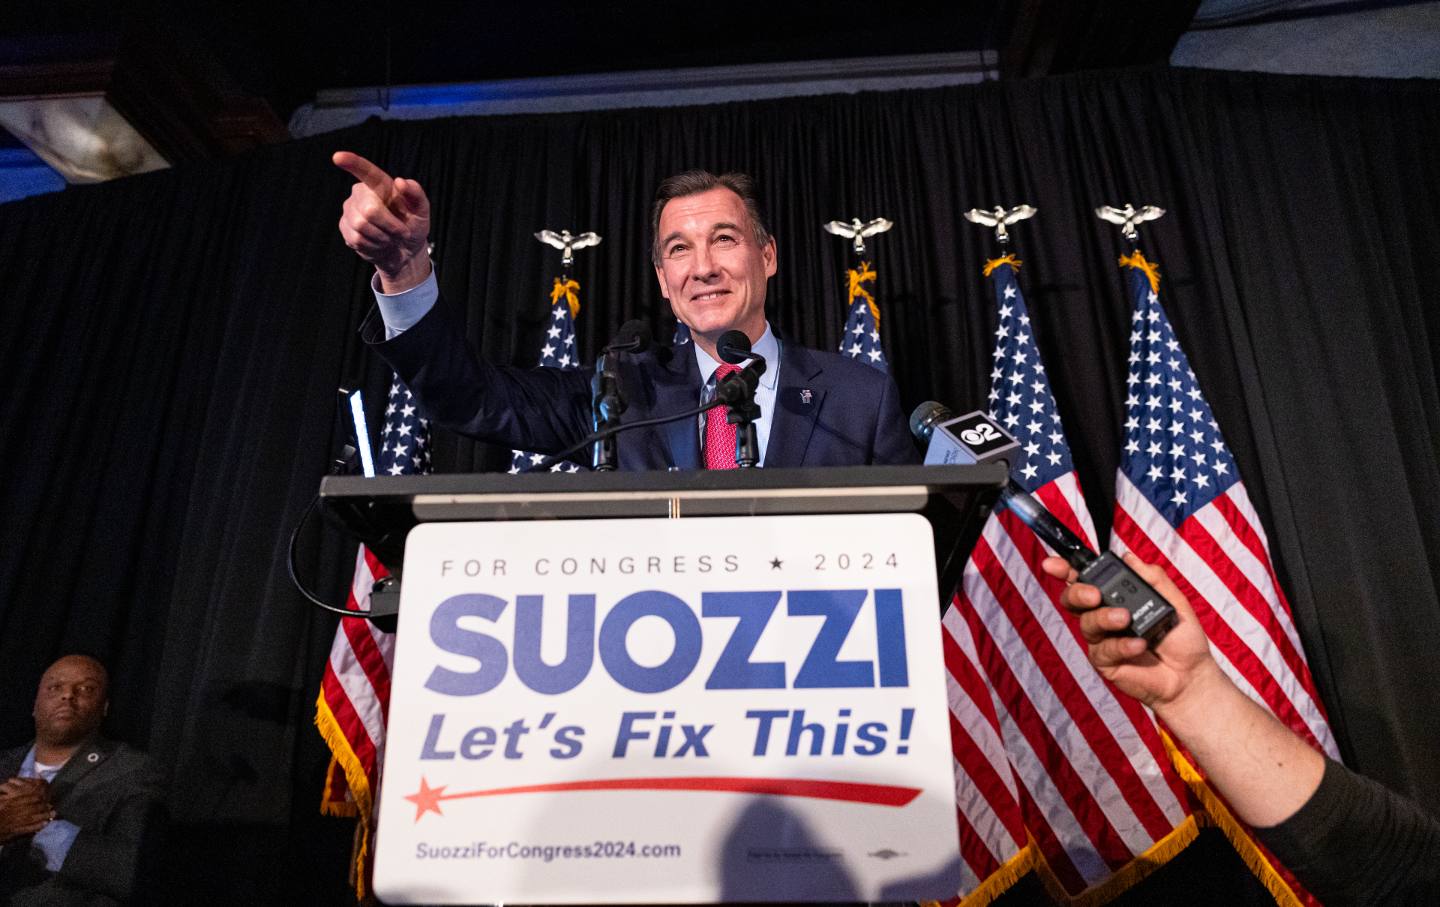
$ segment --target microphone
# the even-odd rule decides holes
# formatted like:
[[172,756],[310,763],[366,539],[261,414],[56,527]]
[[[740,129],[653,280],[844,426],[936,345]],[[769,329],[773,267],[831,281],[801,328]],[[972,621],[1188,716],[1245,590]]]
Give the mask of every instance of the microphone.
[[751,343],[748,337],[744,332],[737,330],[730,330],[721,335],[717,344],[717,351],[725,362],[734,365],[739,365],[746,360],[755,356],[751,348]]
[[[1105,605],[1125,608],[1132,615],[1126,633],[1144,638],[1153,648],[1175,624],[1178,616],[1172,605],[1113,552],[1096,553],[1011,477],[1000,497],[1026,526],[1077,570],[1079,580],[1098,587]],[[1018,441],[983,412],[978,411],[957,417],[945,405],[929,400],[913,410],[909,424],[913,435],[927,446],[925,465],[972,464],[1009,458],[1010,452],[1020,447]]]
[[[623,353],[638,353],[648,349],[653,339],[648,323],[640,320],[630,320],[623,325],[598,358],[592,384],[593,425],[597,433],[620,426],[619,420],[627,406],[621,391],[619,372],[619,356]],[[618,453],[613,433],[599,438],[593,453],[593,468],[597,471],[613,471],[618,468]]]
[[1020,443],[981,410],[957,417],[947,406],[935,401],[925,401],[911,413],[909,424],[912,434],[927,447],[924,465],[965,465],[1000,460],[1010,461],[1012,451],[1019,449]]
[[[547,456],[537,464],[526,468],[522,472],[542,472],[583,448],[594,444],[598,450],[604,441],[610,441],[613,449],[613,438],[620,432],[689,419],[720,406],[741,407],[748,402],[756,417],[760,415],[760,407],[755,405],[755,390],[765,369],[765,357],[757,356],[750,348],[750,338],[740,331],[725,331],[715,352],[731,364],[738,364],[749,358],[750,364],[721,382],[708,403],[670,415],[621,424],[618,417],[606,426],[596,425],[595,431],[563,451]],[[734,419],[740,427],[736,432],[737,456],[744,436],[744,423]],[[755,462],[759,462],[759,442],[753,440],[746,452],[755,454]],[[630,325],[639,322],[628,322],[616,336],[616,341],[621,341]],[[591,387],[597,387],[604,367],[597,366],[596,381]],[[755,432],[755,425],[750,422],[750,432]]]
[[725,362],[734,365],[750,360],[749,364],[727,377],[716,386],[714,398],[727,406],[727,422],[736,426],[736,464],[743,468],[756,466],[759,459],[757,430],[754,423],[761,415],[761,410],[753,400],[760,378],[768,368],[765,359],[752,351],[749,337],[737,329],[723,333],[716,346],[717,352]]
[[722,335],[717,344],[717,352],[724,361],[735,366],[749,359],[750,363],[737,372],[733,373],[717,385],[714,397],[729,405],[735,405],[753,397],[761,377],[767,369],[767,362],[763,357],[752,351],[749,339],[742,331],[732,330]]

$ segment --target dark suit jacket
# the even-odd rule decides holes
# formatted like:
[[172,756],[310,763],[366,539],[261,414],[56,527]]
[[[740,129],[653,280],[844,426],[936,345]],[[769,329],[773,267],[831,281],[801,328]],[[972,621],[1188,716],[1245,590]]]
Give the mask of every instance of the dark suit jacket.
[[[437,304],[420,322],[391,340],[384,340],[384,325],[374,311],[362,327],[362,336],[392,366],[418,400],[421,412],[436,424],[486,442],[547,454],[570,447],[592,430],[591,369],[518,368],[494,366],[475,356]],[[894,381],[883,372],[845,357],[782,342],[779,382],[764,464],[769,468],[914,463],[920,460],[901,413]],[[693,349],[656,347],[642,354],[621,356],[621,381],[628,405],[623,422],[677,414],[698,405],[701,382]],[[619,434],[616,448],[622,470],[697,469],[701,464],[696,420],[685,420]]]
[[[51,782],[50,797],[58,816],[81,828],[57,874],[46,871],[43,854],[25,839],[6,845],[0,855],[0,903],[14,905],[110,905],[129,899],[134,891],[143,845],[152,829],[161,798],[146,754],[126,745],[97,736],[80,747]],[[0,753],[0,780],[16,776],[31,743]]]

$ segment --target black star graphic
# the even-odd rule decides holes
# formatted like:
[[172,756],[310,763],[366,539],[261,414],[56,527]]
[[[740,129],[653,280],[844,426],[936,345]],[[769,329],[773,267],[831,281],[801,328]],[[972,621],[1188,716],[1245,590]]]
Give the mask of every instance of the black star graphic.
[[777,558],[773,558],[770,562],[772,569],[779,570],[782,566],[782,561]]

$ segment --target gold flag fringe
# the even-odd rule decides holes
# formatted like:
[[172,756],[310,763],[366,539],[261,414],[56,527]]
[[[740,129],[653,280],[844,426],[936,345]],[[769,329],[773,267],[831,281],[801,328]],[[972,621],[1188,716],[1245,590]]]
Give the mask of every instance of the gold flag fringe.
[[1158,292],[1160,281],[1160,273],[1157,265],[1145,258],[1138,248],[1133,254],[1121,256],[1118,261],[1119,265],[1123,267],[1130,267],[1142,271],[1147,277],[1151,286],[1152,292]]
[[569,307],[572,319],[577,318],[580,307],[578,292],[580,286],[578,282],[571,278],[555,277],[550,297],[552,306],[560,301],[563,296]]
[[347,783],[354,802],[347,804],[331,804],[322,792],[321,812],[326,815],[353,816],[359,820],[353,853],[351,871],[354,880],[357,900],[363,901],[367,898],[366,884],[369,843],[373,830],[373,798],[365,772],[329,707],[322,692],[317,698],[314,723],[332,754],[332,762],[338,762],[344,771]]
[[880,312],[874,296],[862,285],[866,282],[874,281],[877,275],[871,263],[867,261],[862,261],[859,269],[848,269],[848,294],[847,305],[853,303],[858,298],[865,299],[878,328],[880,320]]
[[[987,907],[1029,873],[1034,872],[1052,902],[1077,907],[1089,907],[1109,902],[1142,881],[1178,854],[1197,837],[1200,824],[1196,816],[1191,816],[1143,853],[1135,857],[1123,867],[1100,884],[1075,895],[1068,894],[1053,872],[1036,842],[1027,833],[1028,843],[975,889],[959,900],[958,907]],[[923,907],[940,907],[939,902],[922,902]]]
[[1091,907],[1109,902],[1141,882],[1180,853],[1198,836],[1201,820],[1198,813],[1188,817],[1164,837],[1101,883],[1077,895],[1066,899],[1066,903],[1080,907]]
[[1162,740],[1178,773],[1205,808],[1203,813],[1197,812],[1197,816],[1203,816],[1207,824],[1220,829],[1240,857],[1281,907],[1301,907],[1302,901],[1258,847],[1245,828],[1210,787],[1201,774],[1178,748],[1165,730],[1161,729]]
[[[957,907],[986,907],[1036,867],[1038,851],[1032,837],[1027,844],[992,873],[973,891],[957,902]],[[935,901],[921,901],[921,907],[942,907],[941,902]]]
[[960,902],[960,907],[986,907],[1003,894],[1037,865],[1039,850],[1032,838],[1028,843]]
[[988,260],[982,270],[982,276],[988,277],[1000,266],[1004,264],[1009,264],[1013,270],[1018,271],[1023,264],[1022,260],[1018,259],[1015,254],[1011,253],[994,259]]

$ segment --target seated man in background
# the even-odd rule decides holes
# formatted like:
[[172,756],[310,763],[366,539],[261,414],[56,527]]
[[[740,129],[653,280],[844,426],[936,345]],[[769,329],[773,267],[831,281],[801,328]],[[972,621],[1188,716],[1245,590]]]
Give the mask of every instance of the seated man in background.
[[1061,602],[1080,615],[1080,628],[1089,645],[1089,660],[1105,678],[1152,709],[1174,737],[1195,757],[1210,783],[1286,867],[1324,904],[1440,904],[1440,822],[1412,803],[1317,752],[1246,695],[1223,672],[1210,653],[1208,640],[1187,600],[1162,569],[1127,554],[1126,562],[1175,606],[1180,619],[1153,650],[1142,639],[1124,634],[1131,615],[1121,607],[1102,607],[1099,589],[1075,582],[1075,573],[1062,558],[1049,557],[1042,564],[1046,572],[1069,583]]
[[99,735],[99,728],[108,708],[108,675],[103,665],[87,655],[67,655],[50,666],[41,678],[34,706],[35,739],[0,754],[0,824],[0,904],[111,904],[128,900],[134,892],[142,846],[161,800],[145,754]]

